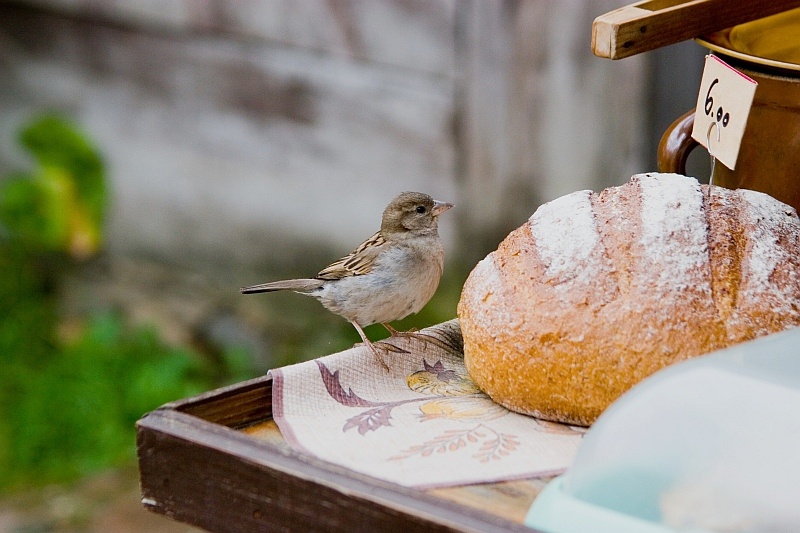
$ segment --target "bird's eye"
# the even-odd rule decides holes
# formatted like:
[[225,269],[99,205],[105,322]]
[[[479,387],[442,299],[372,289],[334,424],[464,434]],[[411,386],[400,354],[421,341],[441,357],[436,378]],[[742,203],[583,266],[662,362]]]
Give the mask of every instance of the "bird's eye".
[[426,212],[426,208],[427,207],[420,205],[415,209],[417,213],[422,214]]

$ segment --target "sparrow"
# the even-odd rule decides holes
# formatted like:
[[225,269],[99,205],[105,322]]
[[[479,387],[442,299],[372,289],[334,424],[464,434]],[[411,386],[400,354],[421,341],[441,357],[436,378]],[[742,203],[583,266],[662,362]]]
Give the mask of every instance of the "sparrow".
[[415,192],[403,192],[393,199],[384,210],[380,230],[362,243],[352,252],[323,269],[314,278],[282,280],[241,288],[240,293],[247,294],[287,290],[314,297],[328,310],[346,319],[355,327],[363,342],[382,366],[388,371],[388,366],[363,331],[363,327],[380,323],[394,336],[403,335],[388,324],[421,310],[436,291],[443,271],[444,249],[438,233],[438,217],[454,205],[450,203],[436,201],[427,194]]

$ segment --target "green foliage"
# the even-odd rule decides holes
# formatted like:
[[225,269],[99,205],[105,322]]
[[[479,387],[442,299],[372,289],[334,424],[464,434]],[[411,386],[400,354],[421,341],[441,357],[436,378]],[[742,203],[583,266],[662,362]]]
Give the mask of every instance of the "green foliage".
[[19,135],[20,142],[37,165],[31,173],[20,172],[6,178],[0,188],[0,219],[10,236],[43,250],[65,252],[76,258],[85,258],[98,252],[101,242],[102,226],[106,202],[106,189],[102,161],[97,151],[73,125],[54,115],[44,115],[23,128]]
[[24,128],[19,135],[21,143],[37,161],[41,169],[59,169],[69,174],[75,183],[77,196],[89,212],[91,218],[98,224],[102,221],[106,200],[105,182],[102,161],[97,151],[84,136],[79,133],[75,127],[56,115],[45,115]]
[[[211,388],[215,369],[209,369],[202,358],[189,350],[164,345],[154,329],[126,327],[122,315],[104,314],[86,318],[82,331],[65,341],[57,334],[59,322],[57,297],[65,267],[74,259],[87,257],[99,251],[106,200],[104,169],[97,151],[71,124],[55,116],[43,116],[22,129],[19,140],[37,166],[31,173],[19,172],[5,178],[0,185],[0,494],[25,487],[72,480],[87,473],[133,460],[135,453],[135,422],[144,413],[164,403]],[[224,360],[235,362],[242,358],[235,354]]]
[[0,420],[0,440],[3,450],[0,456],[0,492],[29,484],[67,481],[99,469],[134,459],[135,422],[144,413],[172,400],[195,394],[210,387],[209,373],[194,353],[162,344],[153,329],[125,329],[120,315],[102,314],[91,319],[82,335],[43,357],[31,357],[30,353],[16,353],[16,361],[2,361],[6,370],[0,377],[2,396]]

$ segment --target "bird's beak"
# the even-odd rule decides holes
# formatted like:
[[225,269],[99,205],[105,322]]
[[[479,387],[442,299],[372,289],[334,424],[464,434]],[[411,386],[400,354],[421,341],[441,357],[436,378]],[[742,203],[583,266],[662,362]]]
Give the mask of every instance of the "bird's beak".
[[449,209],[453,207],[453,204],[444,202],[434,201],[434,205],[431,212],[434,217],[438,216]]

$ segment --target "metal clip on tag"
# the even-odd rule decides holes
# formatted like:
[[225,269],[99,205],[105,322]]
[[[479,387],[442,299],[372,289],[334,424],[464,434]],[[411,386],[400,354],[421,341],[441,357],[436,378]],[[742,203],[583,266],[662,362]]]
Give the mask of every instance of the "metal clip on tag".
[[710,172],[708,190],[708,199],[710,202],[711,188],[713,184],[714,170],[716,162],[716,158],[712,149],[711,148],[711,132],[716,126],[716,140],[718,144],[720,141],[720,127],[718,121],[714,121],[709,126],[706,137],[706,145],[710,158]]

